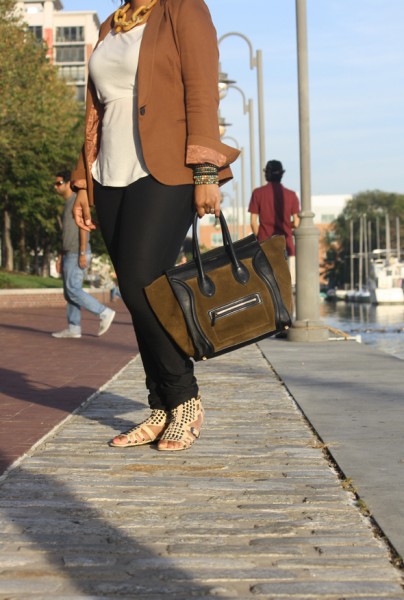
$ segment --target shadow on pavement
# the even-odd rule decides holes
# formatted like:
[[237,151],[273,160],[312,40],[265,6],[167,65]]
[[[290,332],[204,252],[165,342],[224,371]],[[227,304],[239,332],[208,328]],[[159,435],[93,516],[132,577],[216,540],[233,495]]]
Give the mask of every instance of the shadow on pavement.
[[[0,594],[4,597],[22,598],[26,594],[39,594],[43,597],[55,598],[80,592],[90,597],[132,598],[144,595],[152,600],[167,596],[178,599],[193,597],[206,597],[210,591],[207,587],[193,582],[187,574],[175,566],[165,550],[171,541],[162,534],[161,545],[162,556],[151,552],[147,545],[137,541],[137,530],[147,540],[147,523],[151,517],[150,506],[145,506],[145,514],[140,521],[139,510],[131,511],[129,495],[121,497],[119,487],[114,493],[114,487],[105,482],[105,493],[115,510],[115,519],[120,505],[119,515],[123,528],[117,528],[106,520],[108,514],[102,514],[97,507],[99,498],[91,483],[79,478],[74,484],[77,490],[73,490],[53,475],[42,474],[46,466],[38,467],[34,462],[30,464],[30,458],[22,466],[11,471],[0,483],[0,513],[2,517],[2,544],[0,548]],[[164,514],[164,507],[154,502],[153,510]],[[131,535],[125,530],[125,523],[129,523]],[[156,530],[151,525],[151,535],[156,537]],[[99,475],[96,489],[100,490]]]
[[[80,397],[83,401],[96,391],[94,387],[78,386],[79,387],[69,386],[57,387],[46,381],[37,381],[24,373],[7,369],[0,368],[0,394],[29,403],[33,403],[52,408],[69,412],[77,406],[76,398]],[[17,409],[13,403],[13,413],[17,410],[21,412],[22,406]],[[10,413],[9,417],[13,417],[12,413]]]
[[0,310],[0,331],[2,351],[0,355],[0,452],[4,453],[0,464],[0,473],[30,449],[29,448],[50,431],[120,371],[137,353],[137,346],[129,314],[121,303],[116,303],[117,317],[105,336],[97,337],[98,319],[92,315],[84,315],[82,339],[71,340],[55,339],[49,333],[63,329],[66,325],[65,307],[50,307],[12,308]]

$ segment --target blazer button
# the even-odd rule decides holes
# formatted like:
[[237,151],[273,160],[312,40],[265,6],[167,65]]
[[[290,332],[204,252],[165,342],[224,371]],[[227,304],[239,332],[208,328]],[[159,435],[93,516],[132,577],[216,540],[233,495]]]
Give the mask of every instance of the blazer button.
[[140,115],[143,116],[145,114],[146,110],[145,106],[142,106],[139,110]]

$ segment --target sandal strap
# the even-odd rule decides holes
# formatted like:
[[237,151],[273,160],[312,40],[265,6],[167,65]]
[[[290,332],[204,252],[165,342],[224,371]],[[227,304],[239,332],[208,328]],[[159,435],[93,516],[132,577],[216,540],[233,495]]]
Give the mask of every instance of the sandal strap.
[[200,436],[200,427],[191,424],[199,420],[201,416],[203,417],[204,411],[202,405],[200,396],[193,398],[180,405],[171,411],[171,417],[172,419],[166,430],[160,440],[168,441],[181,442],[184,448],[190,447]]
[[150,416],[145,420],[126,431],[121,433],[118,437],[126,436],[130,443],[139,443],[138,437],[140,437],[142,442],[146,441],[145,433],[149,436],[149,440],[153,440],[156,439],[156,434],[151,430],[149,426],[162,426],[166,424],[169,417],[169,413],[160,409],[153,409]]

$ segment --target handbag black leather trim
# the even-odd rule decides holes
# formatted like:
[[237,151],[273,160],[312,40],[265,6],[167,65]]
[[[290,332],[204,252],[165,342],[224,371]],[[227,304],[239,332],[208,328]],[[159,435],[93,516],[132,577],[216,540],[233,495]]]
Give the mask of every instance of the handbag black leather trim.
[[187,325],[192,337],[197,353],[195,356],[196,361],[204,356],[210,355],[213,351],[213,348],[199,326],[198,320],[196,314],[194,301],[192,293],[188,286],[183,281],[172,278],[170,282],[177,299],[184,310],[184,315]]
[[274,304],[276,319],[276,328],[279,329],[291,326],[291,318],[283,303],[279,288],[277,283],[271,266],[264,253],[260,250],[254,257],[253,262],[254,267],[268,285],[268,288],[272,296]]

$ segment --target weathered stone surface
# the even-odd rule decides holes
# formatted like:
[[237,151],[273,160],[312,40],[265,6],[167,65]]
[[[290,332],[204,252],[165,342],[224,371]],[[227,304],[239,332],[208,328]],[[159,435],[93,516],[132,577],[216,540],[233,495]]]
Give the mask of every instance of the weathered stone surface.
[[172,454],[157,452],[153,446],[124,449],[110,449],[106,442],[118,431],[142,420],[149,411],[139,399],[145,398],[143,373],[139,360],[133,361],[79,412],[53,434],[0,483],[0,599],[33,598],[59,600],[144,597],[148,600],[204,598],[329,600],[351,599],[404,600],[401,574],[390,562],[386,545],[375,536],[369,521],[360,514],[352,495],[342,488],[335,470],[330,467],[318,443],[284,387],[255,345],[196,367],[206,410],[206,421],[201,438],[190,451]]

